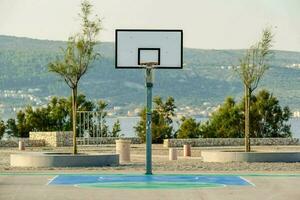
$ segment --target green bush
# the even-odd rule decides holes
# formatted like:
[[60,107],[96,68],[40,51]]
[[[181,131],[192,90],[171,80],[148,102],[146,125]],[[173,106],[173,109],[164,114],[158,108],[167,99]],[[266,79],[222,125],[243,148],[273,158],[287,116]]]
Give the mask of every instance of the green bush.
[[[175,107],[174,98],[172,97],[168,97],[166,101],[167,102],[163,102],[161,97],[155,97],[153,101],[154,101],[154,108],[152,114],[152,126],[151,124],[152,132],[152,142],[155,143],[162,143],[164,138],[165,139],[173,137],[173,129],[172,124],[173,122],[171,117],[175,116],[174,111]],[[144,142],[145,142],[146,138],[146,108],[145,108],[139,113],[140,119],[140,120],[136,126],[134,128],[137,136]]]
[[[290,125],[288,123],[291,113],[288,107],[281,107],[277,98],[265,90],[261,90],[258,94],[252,96],[251,99],[250,122],[250,137],[291,137]],[[218,110],[214,112],[209,120],[205,123],[201,125],[201,137],[212,138],[216,137],[223,138],[229,138],[244,137],[244,98],[240,103],[236,103],[233,98],[229,97],[225,101]]]
[[196,120],[190,117],[186,118],[185,117],[181,118],[181,124],[178,130],[177,134],[177,138],[183,138],[181,139],[190,138],[196,138],[200,137],[201,133],[200,128],[200,122],[197,123]]

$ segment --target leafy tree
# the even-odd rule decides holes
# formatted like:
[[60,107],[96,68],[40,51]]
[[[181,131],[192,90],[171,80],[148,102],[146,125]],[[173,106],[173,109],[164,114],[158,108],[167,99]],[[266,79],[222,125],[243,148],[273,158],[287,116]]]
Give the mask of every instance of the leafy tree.
[[114,124],[112,130],[110,134],[110,137],[122,137],[123,135],[124,134],[120,134],[121,130],[121,127],[120,122],[118,119]]
[[[72,114],[72,97],[68,98],[62,98],[52,97],[46,108],[45,114],[48,118],[47,131],[55,130],[56,131],[58,130],[63,131],[67,131],[71,130],[71,119],[70,121]],[[85,95],[80,93],[77,97],[77,110],[80,111],[89,111],[93,110],[95,106],[94,105],[92,101],[87,100]],[[39,130],[43,130],[43,127],[34,127]]]
[[27,106],[25,110],[25,121],[32,129],[30,130],[37,131],[46,131],[50,130],[50,125],[51,123],[48,114],[48,109],[43,107],[37,108],[35,109],[30,106]]
[[81,78],[87,71],[90,65],[96,58],[98,54],[94,52],[94,47],[97,43],[96,38],[100,30],[100,19],[90,20],[92,5],[86,0],[81,3],[81,12],[80,16],[82,20],[81,28],[82,28],[81,32],[69,37],[66,48],[63,52],[64,54],[64,58],[56,61],[49,64],[49,71],[56,73],[63,78],[67,85],[71,88],[72,92],[72,115],[73,137],[73,153],[76,154],[77,152],[76,135],[76,129],[77,125],[76,121],[77,117],[77,90],[79,82]]
[[209,138],[213,138],[217,137],[224,138],[231,138],[242,137],[243,135],[243,115],[241,111],[240,105],[236,105],[236,103],[233,98],[229,97],[225,100],[224,104],[217,110],[217,111],[213,113],[210,119],[205,123],[201,125],[201,127],[202,137]]
[[252,97],[251,100],[252,104],[250,114],[251,119],[256,119],[251,121],[251,127],[254,127],[250,133],[252,137],[291,137],[290,124],[288,124],[289,119],[291,115],[291,113],[288,107],[284,107],[282,108],[279,104],[279,102],[276,97],[275,97],[266,90],[261,90],[257,95]]
[[[265,90],[261,90],[258,94],[252,96],[251,99],[252,104],[250,112],[251,122],[250,126],[252,127],[250,134],[251,137],[291,137],[290,125],[288,123],[291,113],[288,107],[281,107],[277,98]],[[208,138],[211,137],[227,137],[231,138],[238,137],[243,137],[243,129],[245,121],[244,113],[245,99],[243,99],[240,103],[236,103],[232,98],[227,98],[222,106],[218,110],[213,113],[211,118],[205,123],[201,125],[201,135]]]
[[153,101],[156,105],[156,111],[160,116],[161,117],[167,122],[165,123],[171,124],[173,123],[172,118],[175,114],[174,111],[176,107],[175,105],[175,101],[173,97],[168,97],[165,103],[164,104],[161,97],[155,97],[153,100]]
[[152,139],[154,143],[162,143],[164,138],[165,139],[170,138],[173,136],[173,128],[172,124],[173,122],[172,117],[176,115],[174,111],[176,107],[175,105],[175,101],[173,97],[168,97],[164,103],[161,97],[154,97],[153,101],[155,105],[155,107],[152,116]]
[[[19,111],[17,114],[17,120],[13,119],[9,119],[7,122],[7,130],[15,136],[22,137],[28,137],[30,131],[69,131],[71,128],[71,102],[71,98],[61,98],[53,97],[48,104],[44,107],[35,108],[28,106],[23,110]],[[78,110],[84,111],[88,111],[92,110],[96,106],[90,101],[86,100],[85,95],[81,94],[77,96]]]
[[5,132],[6,127],[4,121],[2,120],[0,120],[0,140],[1,140]]
[[268,57],[270,53],[270,48],[272,47],[273,37],[270,29],[264,29],[263,34],[261,39],[258,43],[254,45],[247,51],[245,56],[240,60],[240,66],[235,68],[235,69],[242,81],[244,85],[245,107],[245,151],[248,152],[250,151],[250,110],[251,102],[250,100],[253,92],[258,86],[258,84],[265,72],[269,68],[266,62]]
[[33,129],[31,124],[27,122],[25,114],[23,111],[19,111],[17,114],[17,123],[18,137],[29,137],[29,132]]
[[[71,114],[71,100],[65,99],[67,98],[62,98],[52,97],[50,101],[47,106],[47,114],[49,118],[48,121],[50,123],[48,132],[49,131],[51,130],[69,131],[71,128],[70,116]],[[78,98],[79,98],[85,95],[79,95]]]
[[[140,120],[136,126],[134,127],[136,135],[140,138],[141,138],[144,143],[146,139],[146,108],[143,108],[138,115],[139,115],[140,119]],[[152,120],[152,122],[152,131],[154,124]],[[152,118],[153,120],[153,116],[152,114]],[[153,136],[153,131],[152,134]]]
[[181,124],[177,133],[177,138],[199,138],[199,137],[201,134],[200,126],[200,122],[196,122],[196,120],[195,119],[190,117],[186,118],[187,117],[182,117],[181,120]]
[[16,120],[11,118],[12,119],[8,119],[6,123],[6,131],[9,136],[19,137],[18,136],[18,129],[16,124]]
[[[172,124],[173,122],[171,116],[175,116],[174,109],[176,108],[174,98],[172,97],[168,97],[165,103],[162,99],[161,97],[155,97],[153,101],[154,101],[154,108],[152,114],[152,126],[151,124],[152,132],[152,141],[155,143],[160,143],[164,140],[162,139],[171,138],[173,135],[173,129]],[[144,141],[145,141],[146,137],[146,108],[144,108],[139,114],[140,118],[141,118],[137,125],[134,128],[137,135],[139,137]]]
[[[81,94],[77,96],[77,110],[80,111],[90,111],[94,110],[95,106],[93,102],[86,99],[86,96],[83,94]],[[70,97],[69,102],[69,108],[71,112],[72,105],[71,107],[72,101]]]
[[98,120],[100,123],[99,127],[100,129],[100,133],[101,137],[107,137],[109,134],[108,125],[106,124],[106,120],[107,112],[104,110],[107,108],[108,104],[103,100],[99,100],[97,103],[96,111],[99,113],[98,116]]

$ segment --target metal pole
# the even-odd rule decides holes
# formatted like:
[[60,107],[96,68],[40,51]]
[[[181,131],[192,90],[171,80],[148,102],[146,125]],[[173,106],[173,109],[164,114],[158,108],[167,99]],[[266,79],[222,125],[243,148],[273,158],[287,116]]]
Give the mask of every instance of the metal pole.
[[100,143],[100,131],[99,133],[100,129],[99,126],[100,128],[99,117],[99,112],[97,112],[97,139],[98,137],[97,141],[97,145],[101,144]]
[[83,112],[83,135],[84,145],[86,145],[86,139],[85,135],[86,125],[85,112]]
[[94,123],[95,117],[95,112],[92,112],[92,127],[93,141],[93,145],[97,144],[96,143],[95,128],[95,121]]
[[152,85],[153,87],[152,78],[152,71],[151,67],[147,68],[146,69],[146,80],[147,96],[147,100],[146,105],[147,103],[146,114],[146,175],[151,175],[152,173],[152,134],[151,130],[152,114]]
[[78,112],[79,116],[79,137],[82,137],[82,132],[81,134],[82,129],[81,124],[81,112]]
[[89,124],[90,116],[89,112],[85,113],[87,114],[87,126],[88,140],[88,145],[90,145],[90,132],[89,128],[90,128]]
[[101,141],[100,139],[100,144],[102,144],[103,133],[102,128],[102,110],[100,113],[100,127],[99,125],[100,131],[100,135]]

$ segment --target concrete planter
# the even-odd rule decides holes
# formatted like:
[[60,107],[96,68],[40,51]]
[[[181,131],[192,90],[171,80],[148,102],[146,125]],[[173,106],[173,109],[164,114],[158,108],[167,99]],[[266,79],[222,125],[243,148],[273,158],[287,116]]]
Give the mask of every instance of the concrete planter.
[[300,152],[232,152],[226,151],[202,151],[201,154],[202,158],[204,162],[300,162]]
[[111,166],[115,166],[119,165],[119,154],[92,154],[94,155],[86,154],[78,154],[74,155],[69,153],[47,153],[31,152],[33,153],[28,153],[10,154],[10,163],[12,167],[92,167]]

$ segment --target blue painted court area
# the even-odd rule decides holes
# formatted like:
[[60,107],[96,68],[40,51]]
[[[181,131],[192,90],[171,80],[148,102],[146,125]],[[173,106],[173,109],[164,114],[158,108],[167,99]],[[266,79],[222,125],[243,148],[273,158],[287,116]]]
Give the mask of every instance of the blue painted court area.
[[189,188],[212,187],[237,186],[248,186],[253,185],[245,179],[239,176],[229,175],[167,175],[57,175],[48,185],[72,185],[82,187],[110,188],[121,189],[162,189],[166,188],[171,189]]

